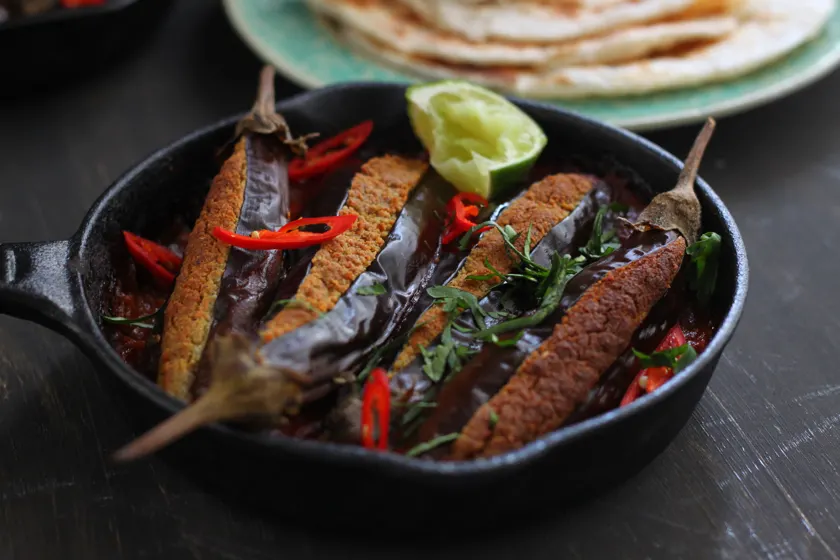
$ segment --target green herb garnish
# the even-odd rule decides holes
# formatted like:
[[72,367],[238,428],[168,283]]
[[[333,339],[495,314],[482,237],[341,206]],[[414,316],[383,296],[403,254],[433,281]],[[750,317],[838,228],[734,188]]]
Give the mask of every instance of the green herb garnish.
[[473,227],[464,235],[459,244],[459,248],[463,250],[466,249],[473,234],[480,229],[487,227],[493,227],[499,231],[503,239],[508,250],[519,258],[525,266],[529,264],[542,268],[531,260],[529,255],[527,256],[516,248],[514,243],[518,239],[519,235],[509,224],[503,227],[492,221],[486,221]]
[[115,317],[102,315],[102,320],[107,323],[118,325],[129,325],[140,328],[152,329],[155,328],[155,324],[144,322],[150,319],[154,320],[157,315],[157,311],[151,314],[136,318]]
[[437,403],[433,401],[437,393],[438,386],[432,386],[429,390],[423,393],[421,400],[410,402],[405,402],[403,406],[407,407],[406,411],[400,419],[400,423],[402,427],[400,434],[400,440],[404,442],[422,425],[421,419],[427,409],[436,407]]
[[436,403],[429,403],[424,401],[420,401],[412,404],[407,404],[408,408],[407,412],[403,416],[401,420],[402,425],[405,426],[410,424],[420,417],[420,416],[426,408],[430,408],[436,406]]
[[427,293],[439,302],[443,304],[444,311],[450,314],[466,310],[471,312],[476,323],[481,328],[485,327],[484,317],[486,316],[486,312],[481,308],[475,295],[457,288],[446,286],[435,286],[427,288]]
[[456,322],[452,322],[450,326],[456,330],[457,331],[466,334],[470,334],[476,331],[474,330],[476,329],[470,327],[457,324]]
[[498,414],[496,413],[494,409],[490,408],[489,409],[489,430],[493,430],[497,424],[499,420]]
[[385,285],[382,283],[377,283],[369,286],[364,286],[359,288],[354,292],[358,295],[365,296],[376,296],[385,294],[387,291]]
[[523,254],[529,259],[531,258],[532,224],[530,222],[524,243],[523,250]]
[[[157,310],[147,315],[135,318],[118,317],[102,315],[101,317],[104,322],[117,325],[128,325],[140,328],[149,329],[155,329],[158,325],[158,317],[164,312],[169,300],[169,295],[163,303]],[[150,320],[153,322],[145,322]]]
[[594,220],[590,239],[586,246],[580,249],[580,253],[590,260],[596,260],[608,255],[615,251],[620,245],[616,240],[616,234],[615,230],[603,231],[603,221],[608,211],[619,212],[626,211],[627,206],[616,203],[599,207],[599,209]]
[[[504,311],[489,312],[482,309],[477,298],[472,294],[455,288],[444,286],[431,287],[427,291],[429,295],[442,303],[446,312],[451,316],[460,311],[470,310],[478,329],[476,333],[461,325],[453,324],[452,318],[444,330],[441,341],[434,349],[419,347],[424,362],[423,370],[434,383],[440,381],[446,373],[448,367],[455,371],[461,370],[463,358],[473,353],[468,347],[455,345],[451,336],[451,327],[462,333],[473,334],[478,339],[491,342],[500,346],[514,346],[522,337],[523,329],[539,325],[558,308],[568,281],[579,272],[586,261],[603,257],[616,249],[620,245],[613,240],[616,236],[615,231],[603,232],[603,222],[608,211],[620,212],[627,210],[623,205],[613,204],[599,208],[593,227],[593,232],[587,247],[581,250],[582,255],[575,258],[557,253],[551,256],[551,267],[546,267],[533,260],[531,252],[533,226],[529,225],[521,252],[515,244],[520,235],[509,224],[503,227],[492,221],[483,222],[470,229],[460,241],[460,248],[465,249],[475,231],[487,227],[494,227],[500,234],[510,257],[520,260],[516,272],[504,274],[491,265],[488,259],[483,262],[489,274],[469,276],[471,280],[485,281],[497,278],[506,282],[528,281],[538,285],[531,292],[538,303],[536,310],[529,315],[504,321],[488,328],[483,318],[503,319],[512,315]],[[499,335],[514,331],[520,331],[515,337],[502,340]]]
[[519,332],[516,336],[506,339],[501,339],[495,334],[490,334],[489,341],[500,347],[512,347],[516,345],[524,334],[524,330]]
[[697,292],[698,299],[701,304],[706,304],[710,301],[715,289],[718,271],[721,238],[719,234],[712,232],[707,232],[701,236],[698,241],[687,248],[686,252],[689,256],[694,266],[695,273],[690,281],[690,287]]
[[494,319],[504,319],[513,316],[513,314],[509,312],[502,310],[497,311],[488,311],[487,314],[490,317]]
[[488,258],[484,258],[484,264],[485,268],[491,272],[489,274],[479,275],[471,275],[466,278],[468,279],[478,281],[488,281],[498,277],[500,282],[505,280],[507,276],[499,271],[494,267],[493,267]]
[[420,444],[414,447],[404,454],[408,457],[414,457],[428,452],[440,446],[451,442],[457,439],[459,435],[458,433],[450,433],[450,434],[439,436],[428,441]]
[[697,358],[697,353],[689,344],[685,344],[678,347],[664,350],[648,355],[633,348],[633,352],[639,360],[642,367],[645,368],[664,367],[672,369],[674,374],[676,374],[681,371]]
[[560,304],[564,290],[569,280],[580,271],[580,267],[576,260],[572,259],[567,255],[553,254],[552,259],[552,267],[548,271],[547,275],[542,279],[537,291],[540,303],[536,311],[530,315],[509,320],[482,330],[475,334],[477,338],[486,339],[492,339],[492,336],[514,331],[520,330],[538,325],[557,309]]
[[457,373],[463,366],[463,361],[476,352],[466,346],[456,344],[451,333],[452,324],[448,323],[445,327],[442,334],[440,343],[431,350],[422,346],[418,346],[423,360],[423,371],[431,381],[438,383],[444,376],[448,370],[452,373]]
[[[552,267],[548,268],[539,264],[532,259],[530,249],[530,235],[531,229],[530,225],[522,252],[517,249],[514,243],[520,235],[508,224],[504,228],[489,220],[470,229],[472,231],[488,226],[496,228],[502,236],[509,254],[519,259],[519,272],[505,275],[505,279],[509,281],[523,280],[537,283],[536,298],[540,299],[545,295],[548,285],[553,283],[553,275],[557,273],[553,269],[556,263],[552,262]],[[586,258],[580,257],[571,260],[568,256],[563,256],[562,259],[567,259],[571,262],[577,264],[583,262]],[[464,248],[464,240],[462,240],[462,248]]]

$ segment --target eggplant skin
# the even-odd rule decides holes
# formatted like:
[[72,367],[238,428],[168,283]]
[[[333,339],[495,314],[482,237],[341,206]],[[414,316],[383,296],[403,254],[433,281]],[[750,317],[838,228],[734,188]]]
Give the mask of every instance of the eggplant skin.
[[195,369],[202,355],[214,318],[214,309],[231,248],[211,235],[214,227],[221,227],[232,231],[236,229],[245,195],[247,180],[247,139],[244,137],[237,141],[232,154],[224,163],[220,171],[213,181],[201,212],[189,237],[183,263],[165,312],[158,383],[170,395],[186,400],[190,394]]
[[[636,330],[656,303],[664,296],[680,269],[686,246],[684,238],[678,237],[667,245],[649,255],[611,272],[585,292],[578,302],[573,305],[549,338],[522,363],[506,386],[475,413],[452,446],[450,458],[456,460],[494,456],[520,447],[558,428],[585,399],[602,374],[626,349]],[[497,418],[494,424],[490,421],[492,410]]]
[[[531,227],[531,247],[535,246],[553,227],[567,217],[598,182],[597,178],[586,175],[561,173],[549,176],[534,184],[522,196],[515,200],[500,215],[496,223],[503,227],[509,225],[521,234],[515,243],[519,251],[523,249],[527,230]],[[484,234],[472,249],[464,264],[454,278],[446,285],[469,292],[481,299],[501,280],[496,278],[489,280],[474,280],[467,277],[485,275],[490,272],[484,264],[485,258],[501,273],[510,273],[517,264],[509,256],[502,236],[495,228]],[[418,321],[421,326],[414,331],[408,342],[397,357],[392,370],[398,372],[412,363],[420,353],[419,347],[428,345],[442,332],[447,321],[447,315],[439,305],[427,310]]]
[[267,343],[318,318],[319,314],[330,311],[355,280],[370,266],[385,243],[412,190],[416,187],[428,169],[428,164],[420,160],[390,155],[370,159],[353,178],[346,201],[338,215],[354,214],[358,217],[352,228],[343,234],[324,243],[313,258],[310,270],[294,297],[297,305],[289,305],[268,321],[261,334],[263,342]]

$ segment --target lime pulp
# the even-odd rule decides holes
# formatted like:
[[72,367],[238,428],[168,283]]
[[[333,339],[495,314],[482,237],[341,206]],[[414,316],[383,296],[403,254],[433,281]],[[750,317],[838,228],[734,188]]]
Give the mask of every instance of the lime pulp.
[[535,121],[505,98],[489,90],[465,81],[446,80],[412,86],[407,90],[408,112],[414,132],[429,152],[432,167],[459,191],[475,193],[487,199],[497,197],[525,177],[547,144],[547,138]]

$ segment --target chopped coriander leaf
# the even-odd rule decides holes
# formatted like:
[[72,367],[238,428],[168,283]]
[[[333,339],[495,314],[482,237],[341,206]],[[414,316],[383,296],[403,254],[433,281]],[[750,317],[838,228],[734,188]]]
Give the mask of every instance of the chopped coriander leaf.
[[357,289],[355,293],[362,296],[376,296],[385,294],[387,291],[385,285],[382,283],[378,283],[368,286],[364,286]]
[[495,267],[493,267],[488,258],[484,258],[484,264],[485,268],[491,272],[489,274],[481,275],[471,275],[466,278],[471,280],[482,281],[488,281],[498,277],[500,282],[506,280],[506,275],[497,270]]
[[707,232],[695,243],[688,247],[686,251],[694,266],[695,273],[690,282],[690,287],[696,291],[700,304],[706,304],[710,301],[715,289],[718,271],[721,238],[717,233]]
[[451,325],[456,331],[466,334],[470,334],[475,332],[475,329],[469,327],[463,326],[453,322]]
[[489,338],[490,342],[500,347],[511,347],[515,346],[521,339],[524,334],[524,330],[518,333],[513,337],[505,339],[501,339],[495,334],[491,334]]
[[465,235],[460,244],[460,249],[466,249],[470,238],[474,232],[486,227],[494,227],[499,231],[508,249],[511,251],[525,263],[529,261],[533,263],[532,261],[516,248],[514,244],[519,235],[509,224],[503,228],[493,221],[488,221],[476,225]]
[[567,273],[575,268],[575,264],[571,262],[568,256],[562,257],[556,253],[552,256],[551,265],[546,276],[540,281],[536,291],[537,298],[542,302],[550,288],[560,282]]
[[544,285],[539,286],[538,292],[542,291],[539,306],[535,312],[530,315],[509,320],[479,331],[475,337],[487,340],[493,336],[508,332],[520,330],[538,325],[557,309],[561,301],[564,290],[569,280],[581,270],[578,264],[567,256],[561,256],[555,253],[552,258],[552,265]]
[[[476,351],[466,346],[461,345],[455,347],[455,355],[462,360],[467,358],[476,353]],[[460,363],[458,368],[460,370]]]
[[421,345],[419,349],[424,362],[422,370],[431,381],[438,382],[444,375],[447,362],[448,350],[444,345],[440,345],[431,351]]
[[676,364],[672,371],[676,374],[683,370],[687,367],[697,358],[697,354],[693,347],[689,346],[685,353],[678,359]]
[[435,399],[436,390],[433,388],[423,394],[422,400],[410,402],[410,396],[400,405],[406,408],[405,412],[400,418],[400,423],[403,428],[401,434],[402,439],[409,437],[412,432],[419,428],[422,423],[422,418],[427,409],[436,407],[437,403],[430,399]]
[[524,244],[523,249],[523,253],[529,260],[531,257],[531,247],[532,237],[531,239],[532,231],[532,223],[529,223],[529,225]]
[[408,457],[414,457],[428,452],[440,446],[451,442],[457,439],[459,435],[458,433],[450,433],[450,434],[439,436],[428,441],[420,444],[414,447],[404,454]]
[[450,314],[464,310],[470,310],[476,323],[480,328],[484,328],[485,324],[484,319],[486,312],[481,308],[475,295],[457,288],[446,286],[435,286],[427,288],[427,293],[435,299],[440,301],[444,306],[444,311]]
[[498,415],[493,408],[489,408],[489,430],[493,430],[497,424],[499,419]]
[[510,238],[511,242],[515,242],[519,235],[512,226],[508,225],[507,224],[504,228],[504,232],[506,237]]
[[648,355],[638,351],[634,347],[633,352],[639,360],[642,367],[645,368],[664,367],[672,369],[675,374],[684,369],[698,356],[696,352],[688,343],[681,346],[664,350]]
[[156,326],[152,323],[143,322],[149,319],[154,318],[156,314],[152,314],[145,316],[136,318],[112,317],[103,315],[102,320],[107,323],[118,325],[128,325],[140,328],[152,329]]
[[596,260],[608,255],[614,251],[619,247],[619,243],[614,241],[617,233],[613,230],[603,232],[603,221],[608,211],[612,211],[616,212],[626,208],[622,205],[617,204],[613,204],[600,207],[594,219],[591,236],[586,246],[580,249],[580,253],[589,259]]
[[[537,290],[537,297],[540,298],[544,295],[546,285],[546,278],[551,276],[551,269],[541,265],[533,260],[530,254],[530,240],[528,243],[528,255],[524,252],[519,251],[515,245],[515,241],[519,236],[512,227],[508,225],[503,228],[494,222],[490,221],[479,225],[479,227],[495,227],[501,234],[507,250],[509,254],[519,259],[519,272],[506,274],[506,280],[511,282],[517,280],[523,280],[543,285],[542,289]],[[586,259],[581,258],[572,260],[573,263],[581,262]],[[566,259],[569,257],[562,257]]]
[[452,323],[449,323],[443,330],[440,343],[431,350],[426,347],[418,346],[423,360],[422,370],[431,381],[438,382],[444,377],[447,372],[455,373],[461,370],[464,360],[475,352],[468,347],[456,344],[451,334]]
[[488,316],[494,319],[503,319],[508,318],[513,316],[513,314],[503,310],[497,311],[487,311]]
[[[110,324],[121,325],[130,325],[138,328],[151,329],[155,329],[157,326],[157,317],[164,312],[169,300],[169,296],[156,311],[149,314],[135,318],[116,317],[103,315],[101,316],[103,321]],[[146,322],[151,320],[153,322]]]
[[424,403],[422,401],[418,403],[410,403],[406,405],[408,408],[407,412],[403,415],[402,420],[402,425],[405,426],[413,422],[420,417],[426,407],[420,405]]

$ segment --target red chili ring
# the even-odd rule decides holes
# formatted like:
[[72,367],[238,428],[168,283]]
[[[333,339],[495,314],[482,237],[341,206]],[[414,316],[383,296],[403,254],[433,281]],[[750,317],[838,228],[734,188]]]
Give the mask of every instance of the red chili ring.
[[165,287],[173,283],[176,275],[182,264],[182,259],[170,250],[158,244],[127,231],[123,231],[126,247],[136,262],[152,274],[159,283]]
[[353,154],[367,140],[373,129],[373,121],[367,120],[330,138],[319,143],[308,150],[305,158],[296,158],[289,163],[288,172],[289,179],[293,181],[299,181],[320,174],[324,173]]

